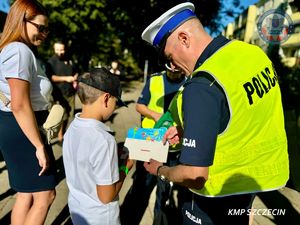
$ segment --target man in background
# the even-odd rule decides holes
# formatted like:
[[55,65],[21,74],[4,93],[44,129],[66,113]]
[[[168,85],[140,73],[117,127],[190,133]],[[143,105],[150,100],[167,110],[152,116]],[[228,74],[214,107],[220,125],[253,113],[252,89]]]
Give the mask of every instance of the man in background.
[[121,74],[121,72],[119,68],[119,64],[118,61],[114,60],[113,62],[112,60],[110,72],[116,75],[120,76]]
[[77,75],[74,65],[71,59],[67,57],[66,51],[66,47],[65,43],[59,40],[54,43],[54,55],[47,61],[50,65],[51,69],[51,79],[53,83],[56,87],[57,93],[54,93],[54,100],[57,101],[64,107],[65,111],[64,123],[58,135],[58,141],[61,142],[63,141],[63,135],[68,125],[72,120],[74,116],[75,102],[75,94],[76,92],[75,87]]

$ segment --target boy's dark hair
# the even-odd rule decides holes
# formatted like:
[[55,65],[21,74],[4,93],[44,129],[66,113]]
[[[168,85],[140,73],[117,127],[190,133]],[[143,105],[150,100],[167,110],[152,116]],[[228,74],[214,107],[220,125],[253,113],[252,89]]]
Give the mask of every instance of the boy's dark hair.
[[[86,84],[82,83],[79,83],[78,86],[77,93],[80,100],[82,104],[86,105],[94,103],[103,92]],[[83,77],[85,75],[84,73]]]

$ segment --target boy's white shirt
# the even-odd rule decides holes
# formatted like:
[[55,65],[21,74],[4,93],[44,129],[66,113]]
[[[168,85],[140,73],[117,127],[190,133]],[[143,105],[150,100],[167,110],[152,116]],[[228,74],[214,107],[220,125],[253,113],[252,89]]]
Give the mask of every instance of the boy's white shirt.
[[109,185],[118,182],[119,178],[117,148],[117,144],[114,137],[108,131],[112,130],[103,123],[94,119],[79,118],[80,113],[78,113],[66,132],[64,136],[63,151],[63,159],[65,170],[67,183],[69,190],[68,202],[72,218],[78,218],[73,215],[79,215],[85,219],[89,224],[114,225],[120,224],[119,219],[119,207],[118,198],[107,204],[103,204],[99,199],[96,190],[96,184],[101,185]]

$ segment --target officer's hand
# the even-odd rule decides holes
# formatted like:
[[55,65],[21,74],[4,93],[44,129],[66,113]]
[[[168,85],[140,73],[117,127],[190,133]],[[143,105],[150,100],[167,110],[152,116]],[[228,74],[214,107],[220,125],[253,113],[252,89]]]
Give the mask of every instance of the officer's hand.
[[151,158],[149,162],[144,162],[144,166],[147,172],[148,171],[150,174],[157,175],[157,168],[162,165],[162,163],[153,159],[152,160]]
[[168,140],[169,144],[173,145],[174,144],[178,144],[180,141],[181,136],[182,132],[178,127],[173,126],[169,128],[166,132],[163,138],[163,143],[165,144]]

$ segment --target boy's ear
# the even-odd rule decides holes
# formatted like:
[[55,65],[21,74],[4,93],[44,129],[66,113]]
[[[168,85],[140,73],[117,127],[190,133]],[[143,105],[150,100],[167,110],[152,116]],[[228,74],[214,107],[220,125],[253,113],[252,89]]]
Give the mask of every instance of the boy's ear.
[[104,93],[103,97],[105,106],[106,108],[108,105],[109,98],[112,96],[108,93]]

